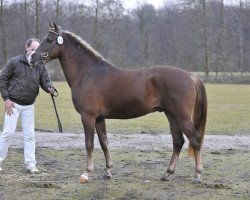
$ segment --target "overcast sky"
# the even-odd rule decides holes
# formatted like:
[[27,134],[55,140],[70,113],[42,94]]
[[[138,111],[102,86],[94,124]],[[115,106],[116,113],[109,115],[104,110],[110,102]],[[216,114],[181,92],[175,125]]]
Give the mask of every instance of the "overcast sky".
[[[179,4],[183,2],[185,0],[120,0],[122,1],[125,8],[128,9],[132,9],[136,8],[141,5],[145,4],[145,3],[153,5],[156,9],[162,7],[163,5],[170,4]],[[224,3],[227,4],[233,4],[238,5],[240,0],[224,0]],[[65,1],[70,1],[75,2],[88,4],[88,2],[92,2],[95,0],[67,0]],[[9,4],[16,1],[23,1],[21,0],[9,0],[7,1],[3,1],[4,4]],[[250,0],[241,0],[244,2],[250,2]]]
[[124,7],[128,9],[135,8],[139,5],[143,4],[144,3],[148,3],[154,5],[155,8],[159,8],[159,7],[163,6],[163,2],[167,0],[122,0],[124,4]]
[[[124,7],[127,9],[135,8],[145,3],[152,4],[155,8],[159,8],[163,6],[165,4],[169,4],[167,3],[173,4],[177,4],[182,2],[182,0],[122,0]],[[240,4],[239,3],[240,0],[224,0],[224,3],[236,4]],[[243,0],[243,2],[250,1],[250,0]]]

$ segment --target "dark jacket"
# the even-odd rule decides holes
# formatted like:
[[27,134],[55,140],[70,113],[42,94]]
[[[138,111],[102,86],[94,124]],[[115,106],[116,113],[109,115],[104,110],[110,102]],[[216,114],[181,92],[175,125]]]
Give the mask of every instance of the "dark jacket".
[[24,55],[20,55],[9,59],[7,63],[4,67],[0,75],[0,91],[3,99],[5,100],[9,99],[18,104],[23,105],[30,105],[34,103],[37,96],[39,92],[39,84],[45,92],[49,92],[47,87],[53,86],[49,76],[44,64],[41,63],[34,67],[30,67],[27,60],[25,53]]

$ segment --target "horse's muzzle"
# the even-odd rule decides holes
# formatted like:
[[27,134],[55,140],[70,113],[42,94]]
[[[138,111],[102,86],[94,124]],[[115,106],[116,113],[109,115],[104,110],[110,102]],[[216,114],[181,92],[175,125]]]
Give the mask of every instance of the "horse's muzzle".
[[34,52],[34,53],[30,55],[30,59],[29,61],[30,65],[35,66],[41,61],[46,61],[49,55],[47,54],[49,53],[40,53],[42,54],[38,53]]
[[46,61],[49,55],[47,52],[43,52],[45,53],[41,53],[41,59],[44,61]]

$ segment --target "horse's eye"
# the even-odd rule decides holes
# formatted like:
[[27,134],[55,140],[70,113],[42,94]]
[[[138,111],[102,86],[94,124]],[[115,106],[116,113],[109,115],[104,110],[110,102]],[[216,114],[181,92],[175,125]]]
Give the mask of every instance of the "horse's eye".
[[51,42],[54,40],[50,37],[46,37],[46,41],[50,43]]
[[51,39],[47,38],[46,41],[50,43],[51,42],[53,41]]

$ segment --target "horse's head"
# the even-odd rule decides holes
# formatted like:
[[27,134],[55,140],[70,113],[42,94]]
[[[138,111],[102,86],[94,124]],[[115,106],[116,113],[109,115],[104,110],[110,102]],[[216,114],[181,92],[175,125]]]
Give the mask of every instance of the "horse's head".
[[30,56],[30,64],[33,65],[37,65],[35,64],[42,60],[43,61],[48,62],[59,57],[60,55],[63,43],[62,31],[60,27],[58,26],[53,22],[53,24],[52,26],[50,22],[50,27],[49,32],[45,38],[43,40],[39,46]]

